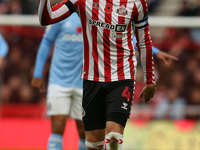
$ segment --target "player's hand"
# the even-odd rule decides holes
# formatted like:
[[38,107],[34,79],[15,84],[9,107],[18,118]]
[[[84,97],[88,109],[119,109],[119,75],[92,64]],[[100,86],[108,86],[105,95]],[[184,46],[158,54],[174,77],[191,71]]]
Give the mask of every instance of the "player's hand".
[[0,68],[4,67],[3,66],[3,57],[0,56]]
[[178,58],[174,56],[161,51],[160,51],[156,54],[157,58],[158,58],[163,61],[166,67],[169,67],[174,59],[175,62],[176,61],[180,60]]
[[40,92],[45,92],[46,90],[44,84],[44,82],[42,78],[32,78],[31,85],[35,91]]
[[147,84],[143,89],[140,94],[139,98],[140,98],[144,97],[146,104],[152,97],[153,99],[153,97],[155,93],[156,88],[156,84]]

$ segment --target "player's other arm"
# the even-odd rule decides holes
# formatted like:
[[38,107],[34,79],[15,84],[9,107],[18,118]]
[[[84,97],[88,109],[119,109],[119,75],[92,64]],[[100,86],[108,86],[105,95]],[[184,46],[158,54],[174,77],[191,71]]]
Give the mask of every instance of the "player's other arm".
[[[152,47],[152,51],[154,56],[155,56],[164,63],[166,67],[169,67],[171,65],[172,61],[178,61],[179,59],[178,58],[174,56],[164,52],[157,48],[153,46]],[[133,41],[135,49],[138,50],[137,46],[136,45],[137,41],[135,36],[134,35]]]
[[146,85],[143,89],[140,95],[140,97],[144,97],[145,98],[145,102],[149,101],[154,95],[155,93],[155,86],[156,78],[155,80],[154,62],[152,50],[152,43],[149,30],[148,17],[147,12],[148,10],[146,0],[140,0],[137,6],[136,12],[137,11],[138,11],[138,15],[134,23],[135,25],[135,33],[137,41],[137,45],[141,63],[143,69],[144,75],[144,80],[146,84]]
[[52,41],[44,37],[43,38],[41,42],[40,46],[37,53],[35,65],[33,76],[31,83],[32,87],[37,91],[41,91],[39,92],[45,91],[45,89],[44,82],[42,76],[43,78],[43,70],[46,62],[48,58],[52,43]]
[[2,67],[4,58],[5,58],[8,52],[9,48],[9,47],[7,43],[4,38],[3,38],[1,34],[0,35],[0,69]]
[[67,0],[69,1],[63,0],[62,2],[58,3],[52,7],[51,8],[50,1],[51,0],[40,0],[39,3],[38,12],[40,24],[43,25],[53,24],[62,20],[63,20],[68,17],[77,9],[78,5],[78,0]]

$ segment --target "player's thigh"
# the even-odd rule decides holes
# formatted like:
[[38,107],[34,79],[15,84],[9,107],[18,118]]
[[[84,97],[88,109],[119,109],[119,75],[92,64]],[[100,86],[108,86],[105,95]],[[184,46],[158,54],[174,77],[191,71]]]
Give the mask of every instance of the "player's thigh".
[[70,117],[76,120],[82,120],[82,103],[83,89],[81,88],[73,88],[72,93],[72,99],[71,104]]
[[130,114],[131,104],[132,106],[132,101],[134,86],[134,80],[128,79],[130,80],[127,80],[117,81],[109,84],[108,89],[111,91],[107,93],[106,100],[106,108],[107,112],[106,116],[107,116],[106,120],[115,122],[125,127],[126,122]]
[[100,129],[104,129],[106,125],[106,114],[104,96],[104,91],[102,90],[102,86],[100,82],[91,81],[87,80],[84,80],[83,91],[83,97],[82,108],[83,106],[82,112],[84,125],[85,131],[90,131]]
[[72,89],[70,88],[65,87],[58,85],[53,84],[49,84],[48,88],[47,101],[47,105],[48,109],[47,110],[47,114],[51,116],[54,115],[69,115],[70,108],[71,104],[71,93]]

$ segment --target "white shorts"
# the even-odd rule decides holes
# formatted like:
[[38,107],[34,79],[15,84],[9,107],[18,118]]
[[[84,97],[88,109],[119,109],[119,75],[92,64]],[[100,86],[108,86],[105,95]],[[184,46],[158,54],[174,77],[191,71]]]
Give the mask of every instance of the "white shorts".
[[80,88],[71,88],[65,87],[58,85],[53,84],[49,84],[48,86],[47,97],[47,115],[51,116],[54,115],[67,115],[74,119],[78,120],[82,120],[82,110],[81,112],[82,106],[82,94],[83,90]]

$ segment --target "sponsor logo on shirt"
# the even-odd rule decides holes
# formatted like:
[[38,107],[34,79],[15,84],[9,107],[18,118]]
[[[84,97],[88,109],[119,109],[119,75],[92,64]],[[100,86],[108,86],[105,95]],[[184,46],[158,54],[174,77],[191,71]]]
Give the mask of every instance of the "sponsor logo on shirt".
[[90,19],[89,22],[89,24],[97,27],[108,29],[112,30],[116,32],[122,32],[126,31],[127,27],[127,25],[118,24],[114,25],[107,23],[94,20]]
[[116,34],[116,32],[112,32],[111,35],[112,38],[122,38],[126,36],[127,35],[121,34]]
[[62,38],[63,40],[75,42],[82,42],[83,41],[83,37],[82,34],[78,35],[74,34],[64,34]]

